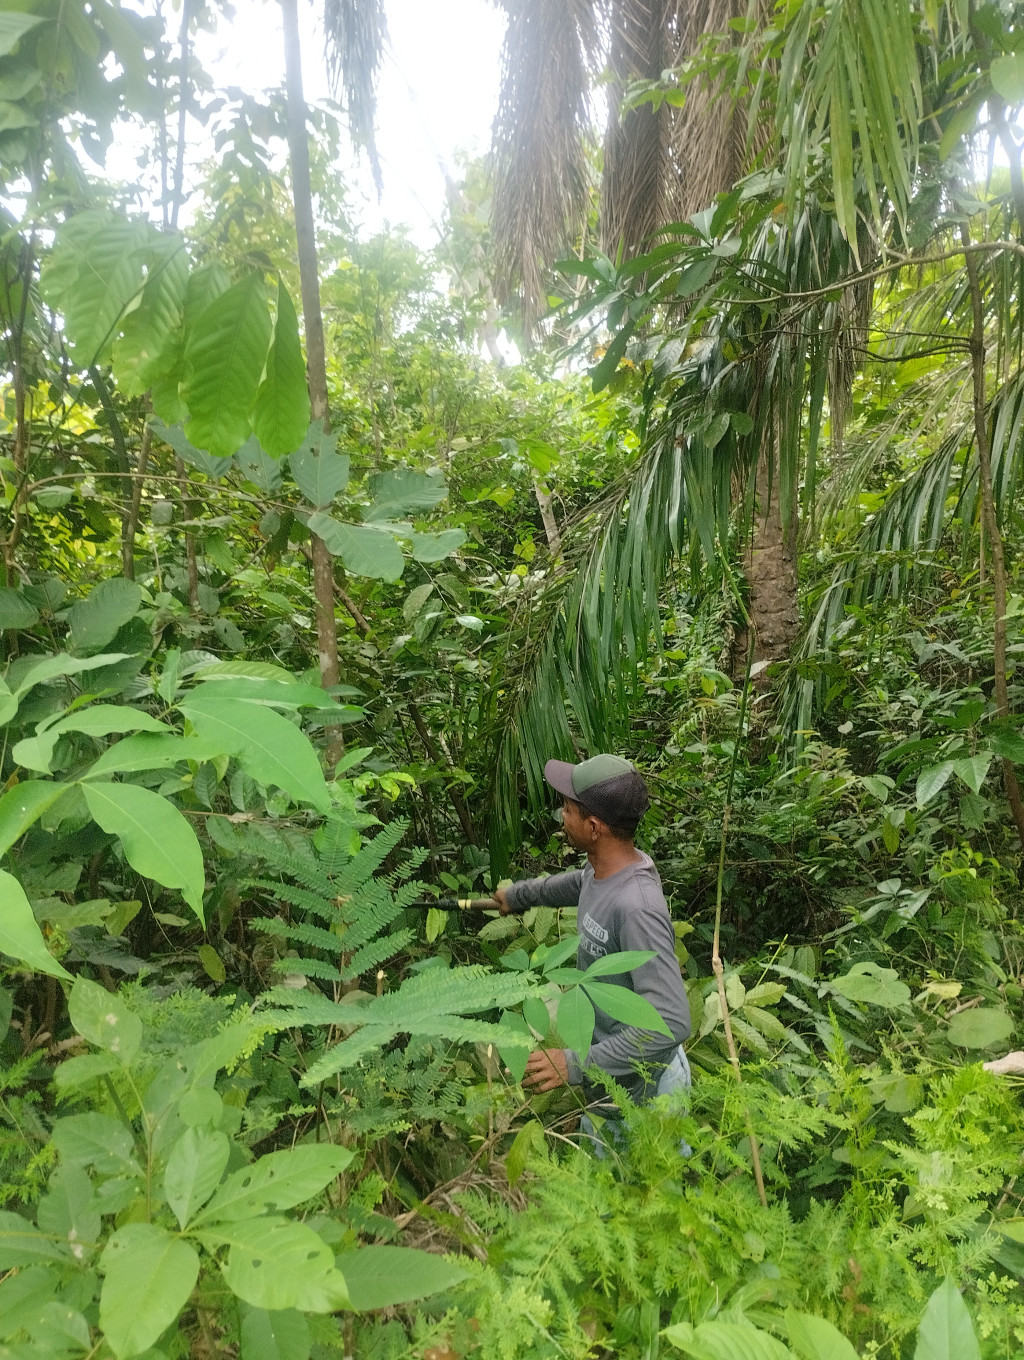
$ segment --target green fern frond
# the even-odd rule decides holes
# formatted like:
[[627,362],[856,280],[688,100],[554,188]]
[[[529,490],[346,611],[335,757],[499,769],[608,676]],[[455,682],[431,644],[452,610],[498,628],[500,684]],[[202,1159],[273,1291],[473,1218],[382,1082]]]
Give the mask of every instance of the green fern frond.
[[343,979],[347,981],[375,968],[407,947],[415,937],[415,931],[407,928],[387,936],[372,940],[354,954],[342,972]]
[[339,954],[343,946],[339,937],[331,932],[316,926],[300,923],[289,924],[278,918],[257,918],[250,923],[252,928],[265,934],[288,941],[293,947],[299,943],[334,954]]
[[340,912],[337,906],[319,893],[292,885],[260,878],[245,881],[243,887],[259,889],[278,900],[285,902],[301,911],[316,915],[321,919],[330,922],[337,921]]
[[273,966],[277,973],[305,976],[338,985],[345,980],[338,968],[324,960],[291,956],[286,958],[276,960]]

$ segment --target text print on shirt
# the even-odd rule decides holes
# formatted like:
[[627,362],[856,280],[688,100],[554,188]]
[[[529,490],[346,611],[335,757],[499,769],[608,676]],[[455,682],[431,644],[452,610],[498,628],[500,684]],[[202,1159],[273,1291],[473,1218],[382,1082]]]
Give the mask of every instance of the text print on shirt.
[[595,959],[606,955],[608,951],[604,946],[609,937],[609,932],[598,924],[588,912],[584,916],[582,923],[581,948],[589,955]]

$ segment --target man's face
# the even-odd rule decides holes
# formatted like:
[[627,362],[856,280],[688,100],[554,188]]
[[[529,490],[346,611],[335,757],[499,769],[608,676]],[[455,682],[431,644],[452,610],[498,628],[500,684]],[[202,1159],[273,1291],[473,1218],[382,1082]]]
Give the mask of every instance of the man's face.
[[588,822],[575,803],[564,800],[562,807],[562,823],[568,840],[576,850],[587,851],[591,848],[593,841]]

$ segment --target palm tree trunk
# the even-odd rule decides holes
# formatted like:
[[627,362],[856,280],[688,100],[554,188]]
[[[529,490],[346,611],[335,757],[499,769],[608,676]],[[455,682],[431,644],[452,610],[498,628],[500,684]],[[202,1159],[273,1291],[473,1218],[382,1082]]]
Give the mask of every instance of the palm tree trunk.
[[[309,166],[305,103],[302,82],[301,57],[296,0],[281,0],[284,28],[288,138],[306,346],[307,378],[313,420],[322,420],[325,431],[329,428],[329,417],[324,334],[319,291],[318,268]],[[311,538],[319,663],[322,682],[326,689],[338,685],[340,677],[337,636],[333,561],[322,539],[312,533]],[[340,736],[332,736],[327,748],[329,761],[336,747],[343,751]]]
[[[771,454],[762,457],[757,473],[753,521],[745,565],[749,591],[749,612],[755,636],[754,662],[771,662],[785,660],[798,634],[800,625],[796,541],[796,516],[792,515],[790,526],[784,526],[780,508],[777,459]],[[748,643],[745,637],[739,637],[736,646],[737,665],[745,662]]]

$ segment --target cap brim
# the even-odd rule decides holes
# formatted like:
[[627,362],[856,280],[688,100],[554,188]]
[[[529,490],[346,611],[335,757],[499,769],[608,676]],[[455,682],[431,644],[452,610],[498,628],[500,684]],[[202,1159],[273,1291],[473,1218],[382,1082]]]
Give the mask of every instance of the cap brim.
[[572,775],[575,767],[573,763],[555,760],[549,760],[546,764],[544,770],[545,780],[558,792],[564,796],[573,799],[577,798],[572,781]]

